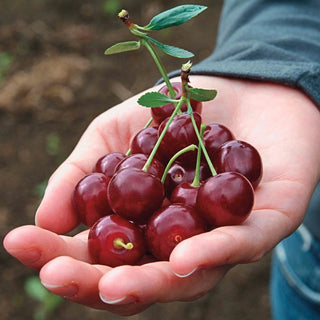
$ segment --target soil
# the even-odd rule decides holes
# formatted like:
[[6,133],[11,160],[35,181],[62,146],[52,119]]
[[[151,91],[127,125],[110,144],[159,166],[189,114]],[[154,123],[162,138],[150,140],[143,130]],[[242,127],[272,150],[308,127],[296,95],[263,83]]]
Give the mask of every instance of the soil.
[[[181,3],[181,1],[153,0],[149,1],[135,0],[100,1],[96,0],[1,0],[0,40],[0,146],[0,230],[2,239],[10,229],[21,225],[34,223],[34,215],[46,182],[50,175],[72,150],[88,124],[99,114],[132,95],[150,87],[160,76],[146,50],[107,57],[103,53],[106,48],[118,41],[130,40],[131,37],[112,11],[112,6],[124,6],[139,24],[146,24],[152,16]],[[194,302],[179,302],[154,305],[142,313],[128,318],[133,320],[158,319],[208,319],[223,320],[270,319],[268,288],[270,255],[259,262],[234,268],[217,287],[205,296]],[[26,268],[6,253],[2,248],[0,252],[0,318],[14,320],[34,319],[40,304],[25,293],[24,286],[26,280],[38,273]],[[190,21],[183,26],[160,32],[156,37],[159,41],[178,46],[194,52],[196,56],[194,63],[208,56],[214,47],[222,0],[211,1],[196,1],[200,4],[208,5],[208,10],[200,16]],[[123,319],[110,313],[95,310],[66,301],[54,309],[47,319]],[[163,57],[167,70],[179,69],[181,63],[174,58]]]

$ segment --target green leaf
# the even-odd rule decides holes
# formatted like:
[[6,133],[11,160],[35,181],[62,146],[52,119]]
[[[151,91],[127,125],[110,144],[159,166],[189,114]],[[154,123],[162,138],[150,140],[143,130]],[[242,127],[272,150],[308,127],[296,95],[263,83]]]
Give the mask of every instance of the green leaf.
[[217,93],[217,91],[215,90],[211,90],[196,88],[188,88],[187,91],[188,89],[190,99],[192,99],[198,101],[208,101],[212,100],[216,97]]
[[181,5],[168,10],[161,13],[153,17],[147,26],[146,26],[141,29],[148,30],[159,30],[173,26],[179,25],[189,20],[199,14],[207,8],[206,6],[196,5]]
[[175,100],[169,97],[168,96],[158,92],[149,92],[145,94],[138,99],[138,103],[143,106],[148,107],[158,107],[174,102],[178,102],[178,100]]
[[174,46],[164,44],[152,38],[148,37],[145,37],[158,47],[164,52],[169,55],[178,58],[190,58],[194,57],[194,54],[191,52],[184,49],[179,48]]
[[63,299],[59,296],[57,296],[51,293],[49,293],[46,297],[45,301],[43,303],[43,308],[46,312],[47,313],[51,313],[58,309],[63,302]]
[[129,51],[136,50],[140,48],[140,41],[129,41],[125,42],[121,42],[114,45],[105,50],[104,54],[107,55],[109,55],[124,52]]
[[43,302],[48,293],[48,292],[42,285],[38,277],[34,276],[32,276],[27,279],[25,283],[25,290],[28,295],[35,300]]

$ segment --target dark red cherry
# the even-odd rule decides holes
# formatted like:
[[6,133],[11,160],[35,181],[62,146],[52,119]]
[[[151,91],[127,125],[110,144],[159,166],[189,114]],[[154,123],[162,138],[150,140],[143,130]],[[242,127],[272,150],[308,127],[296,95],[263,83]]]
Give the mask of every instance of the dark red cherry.
[[[130,144],[131,154],[139,154],[137,153],[143,154],[150,155],[158,139],[158,128],[156,127],[148,127],[139,131],[132,139]],[[159,153],[160,152],[156,152],[155,156],[160,162],[165,163],[166,163],[165,159],[163,159]]]
[[196,206],[196,200],[199,187],[200,186],[193,186],[192,183],[188,182],[184,182],[175,187],[171,195],[170,200],[173,203],[180,203],[194,207]]
[[224,143],[231,140],[234,140],[234,137],[231,131],[226,127],[220,124],[216,123],[212,123],[207,125],[204,131],[203,138],[204,144],[209,155],[211,159],[214,159],[215,154],[216,154],[219,147]]
[[228,142],[227,142],[220,146],[217,155],[214,160],[214,166],[218,173],[231,171],[240,173],[246,177],[252,184],[255,189],[261,180],[263,171],[261,158],[257,150],[253,146],[246,142],[237,140],[233,140]]
[[132,139],[130,143],[131,151],[132,154],[140,153],[149,155],[152,152],[153,148],[157,141],[158,137],[158,129],[155,127],[148,127],[139,131]]
[[73,207],[81,222],[87,226],[91,226],[100,218],[107,215],[111,214],[112,212],[111,208],[110,208],[107,196],[107,189],[110,179],[110,178],[101,173],[93,173],[86,176],[78,182],[74,190],[72,200]]
[[[160,144],[159,149],[160,154],[168,159],[169,159],[179,151],[184,148],[192,144],[198,145],[198,139],[193,126],[191,118],[189,114],[180,114],[175,117],[170,124]],[[179,162],[185,163],[195,162],[197,151],[190,151],[185,153],[178,158]],[[198,130],[200,130],[201,122],[201,118],[200,114],[194,112],[193,114]],[[158,131],[160,136],[167,123],[169,119],[168,118],[160,124]]]
[[[142,169],[147,161],[149,155],[138,153],[129,156],[122,160],[118,165],[115,170],[116,172],[126,168],[133,168]],[[154,158],[152,161],[148,170],[149,173],[154,175],[161,179],[164,172],[164,167],[162,163],[158,160]]]
[[94,170],[95,172],[99,172],[104,174],[109,177],[112,177],[115,171],[115,169],[119,162],[126,158],[126,155],[122,153],[118,152],[113,152],[107,154],[99,159],[96,164]]
[[[151,114],[153,119],[156,124],[160,124],[163,121],[168,117],[170,117],[175,108],[174,104],[172,103],[159,107],[151,109]],[[176,93],[176,97],[175,97],[177,100],[181,98],[182,94],[182,90],[181,83],[179,82],[172,82],[173,89],[174,89]],[[202,107],[202,103],[194,100],[190,101],[193,111],[197,112],[201,115]],[[169,90],[168,89],[166,85],[159,90],[159,92],[168,96],[170,96]],[[186,112],[187,108],[186,104],[183,104],[180,109],[182,112]]]
[[[195,165],[192,167],[183,166],[183,165],[177,162],[175,162],[170,168],[168,171],[165,181],[165,185],[166,195],[170,198],[171,194],[175,187],[182,183],[187,182],[192,182],[195,176]],[[203,162],[200,165],[200,175],[199,177],[200,181],[203,181],[210,177],[210,171],[208,166],[207,163]]]
[[234,172],[225,172],[209,178],[199,187],[196,204],[196,209],[199,213],[210,226],[216,227],[220,226],[241,224],[249,215],[252,209],[254,202],[254,192],[251,183],[241,174]]
[[88,247],[90,255],[93,261],[93,263],[106,265],[111,267],[115,267],[121,265],[132,265],[137,263],[142,258],[146,251],[145,240],[142,231],[133,223],[117,215],[114,214],[100,219],[90,229],[88,237]]
[[204,222],[197,213],[194,208],[181,204],[173,204],[160,209],[154,213],[147,225],[146,234],[146,238],[149,251],[159,260],[168,260],[171,253],[177,244],[186,239],[206,231],[206,227]]
[[112,178],[109,183],[108,190],[108,197],[110,206],[114,212],[126,219],[141,224],[146,223],[149,218],[162,204],[164,197],[164,188],[159,178],[149,173],[139,169],[133,168],[126,168],[117,172]]

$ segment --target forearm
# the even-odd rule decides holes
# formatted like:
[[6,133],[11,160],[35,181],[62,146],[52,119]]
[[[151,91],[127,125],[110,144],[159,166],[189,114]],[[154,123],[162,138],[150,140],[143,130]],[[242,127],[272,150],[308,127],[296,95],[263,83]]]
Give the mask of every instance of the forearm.
[[223,9],[219,27],[219,32],[216,47],[212,55],[193,67],[192,74],[205,74],[254,80],[275,82],[293,87],[303,91],[320,107],[320,64],[319,60],[320,44],[320,1],[264,1],[246,0],[242,1],[226,0]]

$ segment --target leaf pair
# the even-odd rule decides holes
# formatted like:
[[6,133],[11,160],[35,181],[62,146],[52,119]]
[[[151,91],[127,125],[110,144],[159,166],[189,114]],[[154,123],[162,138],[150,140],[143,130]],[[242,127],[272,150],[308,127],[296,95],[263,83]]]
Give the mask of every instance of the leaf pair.
[[[164,44],[146,35],[146,33],[140,32],[137,29],[148,31],[160,30],[166,28],[179,25],[189,20],[197,15],[206,9],[208,7],[197,5],[182,5],[163,12],[153,17],[147,26],[143,27],[136,25],[130,29],[132,33],[136,35],[145,41],[158,47],[160,50],[169,55],[178,58],[184,58],[188,59],[194,56],[192,52],[173,46]],[[108,55],[129,51],[138,50],[144,42],[138,41],[127,41],[118,43],[108,48],[104,53]]]
[[[173,99],[164,94],[163,94],[159,92],[148,92],[140,97],[138,100],[138,103],[143,106],[152,108],[155,107],[159,107],[167,104],[172,103],[178,102],[178,100]],[[203,101],[201,102],[213,100],[216,96],[217,92],[216,90],[211,90],[196,88],[188,88],[188,94],[189,98],[198,101]]]
[[[195,55],[191,52],[174,46],[164,44],[150,37],[144,37],[147,39],[158,47],[165,53],[174,57],[181,58],[190,58],[194,56]],[[114,45],[105,50],[104,54],[108,55],[115,54],[128,51],[138,50],[141,46],[141,42],[139,41],[128,41],[124,42],[121,42]]]

